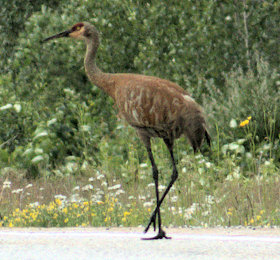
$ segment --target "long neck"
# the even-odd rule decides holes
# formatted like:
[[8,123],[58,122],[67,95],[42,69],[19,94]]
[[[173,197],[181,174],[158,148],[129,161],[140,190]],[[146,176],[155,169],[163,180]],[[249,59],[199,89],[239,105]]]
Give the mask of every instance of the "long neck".
[[103,73],[97,66],[95,60],[97,51],[99,44],[98,38],[93,38],[91,39],[87,39],[86,42],[87,47],[86,54],[84,61],[85,69],[87,74],[89,78],[92,83],[100,88],[113,98],[114,98],[114,85],[111,79],[111,75],[107,73]]

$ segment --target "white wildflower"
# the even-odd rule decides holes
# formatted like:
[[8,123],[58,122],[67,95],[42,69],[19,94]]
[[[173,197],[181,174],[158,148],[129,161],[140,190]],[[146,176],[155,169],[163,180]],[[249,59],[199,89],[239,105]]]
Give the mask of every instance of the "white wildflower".
[[80,186],[75,186],[73,189],[73,191],[77,191],[80,190]]
[[226,22],[227,21],[231,21],[232,20],[231,15],[230,17],[229,15],[225,17]]
[[29,206],[35,208],[39,206],[41,204],[38,202],[33,202],[35,203],[30,203]]
[[205,159],[202,159],[198,161],[199,164],[203,164],[205,161]]
[[116,191],[116,195],[124,194],[125,192],[125,191],[121,189]]
[[88,180],[88,181],[93,182],[94,180],[93,176],[92,178],[91,176]]
[[160,192],[161,192],[166,189],[166,186],[162,185],[159,185],[158,188]]
[[214,196],[211,195],[207,195],[205,198],[206,203],[211,204],[215,203],[214,202]]
[[147,208],[149,208],[153,206],[153,203],[151,202],[147,202],[143,203],[143,206]]
[[91,201],[97,203],[98,201],[102,201],[102,195],[100,194],[94,194],[93,196],[92,194]]
[[19,113],[21,110],[21,105],[19,104],[14,104],[14,108],[17,113]]
[[3,189],[7,188],[11,188],[11,181],[5,180],[7,181],[4,181],[3,185]]
[[17,190],[13,190],[12,193],[17,194],[18,194],[24,190],[22,189],[15,189]]
[[146,200],[146,197],[145,196],[141,196],[140,194],[139,199],[142,200]]
[[96,194],[99,194],[104,195],[105,193],[103,190],[99,189],[98,188]]
[[202,216],[208,216],[210,214],[209,211],[204,211],[203,213],[202,211]]
[[57,199],[61,200],[62,201],[66,200],[67,197],[65,195],[59,194],[57,195],[55,195],[54,198]]
[[151,183],[146,186],[150,188],[152,187],[155,187],[155,183]]
[[70,198],[70,202],[74,202],[78,203],[81,202],[81,198],[80,198],[79,194],[75,193],[76,194],[72,194]]
[[91,129],[92,128],[88,125],[82,125],[81,127],[81,131],[85,132],[89,132]]
[[33,185],[34,184],[30,184],[26,185],[25,189],[31,188]]
[[236,120],[235,119],[231,119],[230,123],[229,124],[230,127],[232,128],[236,128],[238,125]]
[[265,166],[267,166],[271,165],[271,162],[266,160],[264,163]]
[[106,177],[102,174],[100,174],[97,176],[97,180],[99,180],[103,178],[104,178]]
[[93,190],[93,185],[89,184],[87,186],[86,184],[83,188],[82,186],[82,191],[86,191]]
[[211,168],[211,165],[213,165],[209,162],[206,162],[205,164],[206,168],[209,168],[207,169]]
[[172,196],[171,199],[172,202],[177,202],[178,198],[178,196]]
[[108,190],[116,190],[120,188],[121,188],[121,184],[116,184],[116,185],[109,187],[108,186]]
[[7,104],[7,105],[0,107],[1,112],[2,110],[6,110],[11,108],[14,106],[11,104]]
[[101,184],[101,186],[103,186],[107,187],[108,185],[106,181],[103,181]]

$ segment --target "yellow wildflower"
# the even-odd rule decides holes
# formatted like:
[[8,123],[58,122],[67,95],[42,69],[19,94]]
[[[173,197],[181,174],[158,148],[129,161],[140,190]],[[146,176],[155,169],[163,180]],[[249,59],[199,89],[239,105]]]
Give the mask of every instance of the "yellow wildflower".
[[240,127],[243,127],[249,124],[249,120],[247,119],[245,120],[240,123]]
[[253,218],[250,220],[250,224],[254,224],[254,222],[255,222]]
[[65,218],[64,223],[66,223],[70,220],[68,218]]
[[123,219],[122,217],[122,222],[126,222],[126,217],[124,217]]
[[87,201],[83,202],[84,207],[85,206],[88,206],[90,204],[88,203],[90,202]]
[[131,212],[125,211],[124,213],[124,217],[125,217],[131,214]]
[[234,209],[233,208],[229,208],[227,212],[228,217],[229,216],[232,216],[233,213],[232,213]]
[[243,127],[249,124],[249,123],[252,118],[251,116],[248,116],[246,120],[245,120],[240,123],[240,127]]
[[55,198],[55,203],[59,206],[63,205],[62,204],[62,201],[61,200],[57,198],[56,200]]
[[97,204],[100,205],[105,203],[102,201],[98,201]]
[[263,215],[265,211],[266,210],[261,210],[260,213],[260,215]]
[[111,219],[111,217],[106,217],[104,221],[105,222],[109,222]]
[[10,228],[14,226],[15,225],[11,222],[10,221],[9,226]]
[[55,203],[51,202],[47,208],[47,210],[48,212],[53,211],[55,207]]
[[257,216],[256,217],[256,218],[258,222],[261,218],[261,216],[259,215]]
[[67,214],[68,213],[68,209],[67,208],[63,208],[62,211],[63,213]]

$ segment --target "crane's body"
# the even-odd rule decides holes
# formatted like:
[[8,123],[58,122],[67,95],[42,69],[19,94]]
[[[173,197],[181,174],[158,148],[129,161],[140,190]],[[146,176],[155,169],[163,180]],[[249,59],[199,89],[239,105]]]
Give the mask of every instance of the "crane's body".
[[205,122],[202,109],[192,98],[189,93],[176,84],[167,80],[155,77],[136,74],[111,74],[98,71],[94,75],[91,80],[94,84],[98,86],[114,99],[120,114],[129,124],[137,129],[140,136],[167,138],[179,138],[183,133],[196,151],[199,148],[204,137],[204,132],[199,133],[200,129],[205,129]]
[[[45,39],[44,41],[62,37],[71,37],[85,40],[87,47],[84,63],[87,74],[92,83],[100,88],[113,98],[119,110],[120,115],[132,126],[136,129],[146,148],[153,168],[153,177],[155,182],[157,202],[156,208],[145,231],[146,233],[152,223],[156,228],[156,217],[158,214],[158,235],[151,239],[156,239],[167,238],[161,226],[160,206],[178,176],[178,174],[173,154],[173,148],[174,140],[182,135],[186,136],[195,151],[199,149],[205,137],[209,145],[210,143],[210,137],[207,131],[205,120],[202,109],[186,91],[176,84],[167,80],[155,77],[136,74],[124,74],[120,73],[114,74],[102,72],[96,65],[95,60],[96,54],[99,44],[99,40],[98,33],[95,27],[85,22],[76,24],[69,30]],[[150,139],[154,137],[158,137],[163,139],[169,150],[171,156],[173,168],[173,172],[170,183],[160,199],[158,185],[158,172],[151,149]]]

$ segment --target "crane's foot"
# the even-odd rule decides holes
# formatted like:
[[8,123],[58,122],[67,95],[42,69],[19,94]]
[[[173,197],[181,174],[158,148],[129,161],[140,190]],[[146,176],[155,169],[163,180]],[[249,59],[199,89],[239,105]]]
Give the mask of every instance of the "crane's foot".
[[156,240],[165,238],[166,239],[171,239],[171,237],[167,237],[165,231],[161,230],[160,230],[158,234],[154,237],[148,238],[141,238],[141,240]]
[[148,224],[144,231],[144,233],[148,233],[147,232],[149,229],[151,225],[152,224],[153,224],[154,230],[155,232],[156,228],[156,216],[155,211],[152,215]]

